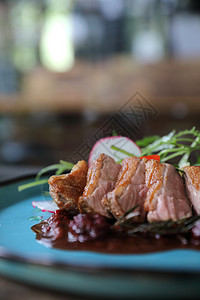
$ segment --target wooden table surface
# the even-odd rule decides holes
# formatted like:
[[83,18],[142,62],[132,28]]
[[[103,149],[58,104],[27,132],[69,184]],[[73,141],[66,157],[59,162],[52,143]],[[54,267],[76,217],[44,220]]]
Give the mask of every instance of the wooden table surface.
[[[200,60],[165,60],[157,63],[147,64],[141,64],[134,60],[133,57],[126,55],[122,56],[114,56],[109,59],[93,63],[82,60],[76,60],[74,67],[69,72],[63,73],[52,73],[43,68],[35,68],[30,73],[25,74],[21,82],[21,88],[19,92],[15,94],[0,94],[0,112],[5,113],[22,113],[43,111],[58,112],[81,112],[91,110],[99,113],[116,112],[124,103],[128,99],[138,91],[161,113],[170,113],[180,106],[188,113],[200,113],[200,87],[199,83],[200,65]],[[137,99],[133,97],[132,102],[135,103]]]
[[23,284],[23,283],[10,280],[1,276],[0,277],[0,300],[53,300],[82,300],[85,298],[73,295],[63,294],[57,292],[39,288]]

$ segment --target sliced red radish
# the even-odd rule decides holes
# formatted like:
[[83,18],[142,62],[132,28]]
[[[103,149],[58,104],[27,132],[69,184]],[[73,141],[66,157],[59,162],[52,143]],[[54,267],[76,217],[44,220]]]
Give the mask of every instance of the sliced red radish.
[[[124,158],[130,156],[127,154],[129,153],[133,155],[134,156],[141,156],[141,150],[137,144],[130,139],[126,137],[118,136],[112,136],[114,137],[109,137],[103,138],[97,141],[93,147],[90,153],[89,157],[88,164],[91,165],[92,161],[96,160],[101,153],[104,153],[114,158],[116,162],[123,160]],[[113,150],[110,146],[114,146],[123,150],[128,153],[123,153],[117,150]]]
[[40,209],[44,212],[48,212],[53,213],[57,210],[59,209],[55,202],[51,200],[47,201],[34,201],[32,202],[32,206],[35,208],[36,207]]

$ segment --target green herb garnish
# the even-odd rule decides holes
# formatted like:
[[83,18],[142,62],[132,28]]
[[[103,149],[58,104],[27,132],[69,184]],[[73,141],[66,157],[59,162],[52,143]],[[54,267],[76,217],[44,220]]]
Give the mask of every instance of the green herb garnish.
[[[181,234],[185,234],[189,232],[193,227],[194,226],[196,221],[200,219],[200,215],[196,215],[189,218],[182,218],[176,221],[169,220],[150,223],[144,222],[146,223],[138,223],[134,222],[134,213],[133,215],[134,210],[139,206],[137,205],[127,211],[121,218],[114,223],[113,227],[120,226],[126,228],[129,235],[135,235],[139,233],[147,234],[145,233],[154,234],[164,235]],[[139,214],[135,214],[135,218],[137,215]],[[129,216],[128,218],[126,217]]]
[[42,220],[42,216],[32,216],[34,217],[29,217],[28,220],[33,221],[41,221]]
[[142,156],[146,155],[157,154],[160,156],[160,161],[165,162],[175,158],[179,156],[179,160],[177,164],[179,168],[181,168],[186,165],[190,165],[189,158],[192,153],[197,150],[200,150],[200,132],[194,127],[190,130],[179,131],[177,134],[175,130],[171,131],[168,135],[161,137],[157,139],[152,143],[141,149],[142,151]]
[[112,145],[111,148],[113,150],[117,151],[126,155],[130,157],[135,156],[133,154],[116,146]]
[[[145,137],[144,139],[137,141],[138,145],[142,146],[141,150],[142,152],[141,156],[151,155],[156,154],[160,156],[160,162],[166,162],[178,157],[179,159],[176,165],[178,168],[182,168],[183,166],[190,165],[189,159],[191,155],[194,151],[200,150],[200,132],[194,127],[190,130],[186,130],[178,132],[177,134],[175,130],[172,130],[169,134],[162,137],[157,136]],[[134,156],[134,154],[128,152],[122,149],[115,146],[111,146],[112,149],[125,154],[128,156]],[[200,161],[200,157],[198,157],[197,162],[198,164]]]
[[34,187],[40,185],[42,185],[48,182],[48,179],[44,179],[42,180],[36,180],[32,182],[22,185],[18,186],[18,191],[20,192],[26,189]]
[[73,168],[74,164],[66,161],[60,160],[60,163],[58,164],[54,164],[44,168],[38,173],[34,181],[20,186],[19,185],[18,190],[19,192],[29,188],[34,187],[40,185],[44,185],[42,184],[48,183],[48,179],[41,179],[41,176],[48,172],[53,170],[57,170],[55,174],[58,175],[59,175],[65,172],[66,171],[70,170]]
[[145,147],[157,140],[159,138],[161,138],[159,136],[155,135],[153,136],[149,136],[145,137],[141,140],[137,140],[136,143],[138,146],[142,148],[143,147]]
[[37,180],[39,180],[42,175],[48,172],[53,170],[57,170],[55,174],[58,175],[59,175],[63,173],[68,170],[71,170],[73,168],[74,164],[66,161],[60,160],[60,163],[58,164],[54,164],[44,168],[37,174],[36,179]]
[[114,130],[112,130],[112,136],[118,136],[117,132]]
[[131,219],[139,215],[139,212],[134,213],[134,210],[139,206],[138,204],[128,210],[115,222],[113,226],[115,227],[116,226],[120,226],[118,225],[124,224],[124,225],[130,222]]
[[[149,223],[136,224],[132,224],[130,229],[128,231],[129,234],[144,233],[149,233],[163,235],[181,234],[185,234],[189,232],[193,227],[198,219],[200,219],[200,215],[196,215],[189,218],[183,218],[176,221],[168,220],[169,221],[164,221]],[[122,223],[121,226],[123,226]]]

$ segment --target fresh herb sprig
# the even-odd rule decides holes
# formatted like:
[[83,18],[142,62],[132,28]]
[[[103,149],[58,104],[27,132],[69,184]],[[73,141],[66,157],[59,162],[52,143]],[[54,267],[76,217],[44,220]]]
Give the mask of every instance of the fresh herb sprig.
[[125,226],[129,224],[131,219],[139,215],[139,212],[135,212],[136,209],[139,205],[138,204],[128,210],[115,222],[113,226],[116,227],[116,226],[120,226],[122,224]]
[[200,149],[200,132],[194,127],[190,130],[179,131],[177,134],[175,130],[171,131],[168,135],[161,137],[157,139],[152,143],[142,148],[142,155],[150,155],[156,152],[160,157],[160,161],[165,162],[175,158],[179,156],[179,160],[177,164],[179,168],[181,168],[186,165],[190,165],[189,159],[190,155],[195,151]]
[[[189,130],[180,131],[177,134],[175,130],[171,131],[169,134],[162,137],[157,136],[147,137],[141,140],[136,141],[136,144],[140,146],[142,152],[141,156],[157,154],[160,156],[160,162],[166,162],[171,160],[175,158],[179,158],[179,159],[176,165],[181,169],[183,166],[190,165],[189,159],[192,153],[196,151],[200,150],[200,132],[194,127]],[[125,154],[128,156],[134,156],[134,154],[128,152],[122,149],[115,146],[111,146],[112,149]]]
[[46,173],[54,170],[58,170],[55,173],[55,175],[59,175],[67,171],[72,169],[74,165],[75,164],[66,161],[60,160],[61,161],[57,164],[54,164],[44,168],[42,170],[38,172],[37,176],[36,176],[34,181],[26,184],[22,185],[19,186],[18,189],[19,192],[29,188],[34,187],[40,185],[42,185],[48,182],[48,179],[41,179],[41,177]]
[[[123,216],[118,220],[114,223],[113,227],[117,227],[118,226],[126,228],[129,235],[134,235],[142,233],[145,234],[153,234],[166,235],[185,234],[189,232],[194,226],[196,222],[196,221],[200,219],[200,215],[191,216],[190,218],[182,218],[176,221],[169,220],[150,223],[144,222],[146,223],[140,223],[134,222],[134,212],[138,205],[137,205],[125,212]],[[135,214],[135,217],[139,215]]]
[[136,224],[132,224],[132,228],[128,229],[128,234],[145,233],[149,233],[163,235],[184,234],[188,233],[194,226],[196,222],[196,221],[200,219],[200,215],[196,215],[189,218],[182,218],[176,221],[168,220],[169,221],[164,221],[149,223]]
[[53,170],[57,170],[55,174],[55,175],[59,175],[63,173],[68,170],[71,170],[74,166],[74,164],[66,161],[60,160],[61,161],[57,164],[54,164],[44,168],[37,174],[36,179],[37,180],[38,180],[42,177],[41,176],[48,172]]

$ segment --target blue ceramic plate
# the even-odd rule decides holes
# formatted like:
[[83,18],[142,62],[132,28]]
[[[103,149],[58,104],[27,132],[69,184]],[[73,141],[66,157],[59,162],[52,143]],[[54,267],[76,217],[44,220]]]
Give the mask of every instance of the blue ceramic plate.
[[142,297],[171,296],[175,297],[196,296],[200,296],[199,279],[200,281],[200,252],[192,250],[178,250],[168,251],[146,254],[123,255],[115,254],[106,254],[82,251],[70,251],[48,248],[42,245],[35,240],[35,235],[30,228],[39,221],[35,219],[41,217],[46,218],[50,215],[37,210],[32,207],[32,201],[42,201],[45,197],[45,192],[48,188],[47,186],[37,187],[22,192],[18,192],[18,186],[25,183],[29,182],[34,179],[27,178],[4,184],[1,184],[0,191],[0,273],[6,276],[28,283],[72,293],[84,295],[96,295],[104,297],[123,298]]

